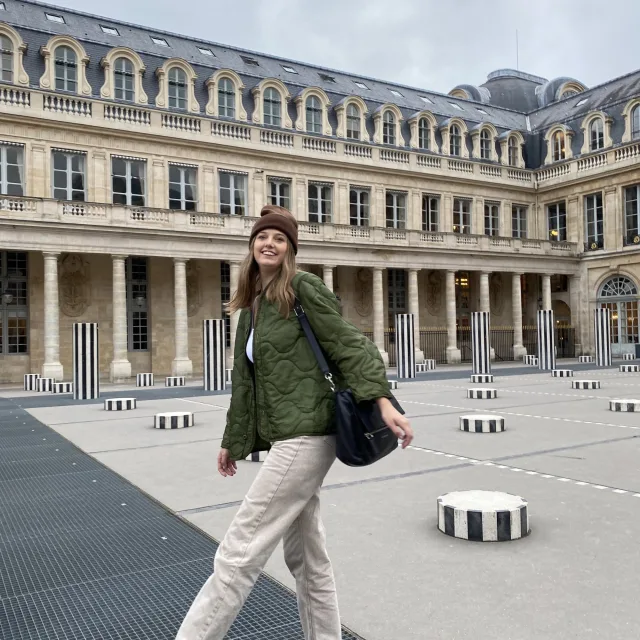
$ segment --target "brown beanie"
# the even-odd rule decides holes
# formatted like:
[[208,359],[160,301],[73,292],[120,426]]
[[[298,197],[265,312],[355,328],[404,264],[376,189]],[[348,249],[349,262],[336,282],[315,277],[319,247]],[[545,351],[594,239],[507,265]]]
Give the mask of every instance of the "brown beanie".
[[274,205],[265,205],[261,211],[261,217],[253,226],[250,238],[250,243],[260,231],[267,229],[275,229],[285,234],[291,243],[295,254],[297,254],[298,248],[298,225],[297,221],[290,211],[282,207]]

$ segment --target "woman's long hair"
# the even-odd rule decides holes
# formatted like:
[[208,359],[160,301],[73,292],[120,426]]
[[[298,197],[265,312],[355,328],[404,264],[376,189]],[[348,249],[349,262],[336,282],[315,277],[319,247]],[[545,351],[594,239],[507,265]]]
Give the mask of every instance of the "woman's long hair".
[[[248,254],[241,263],[237,290],[229,302],[225,305],[228,313],[232,314],[242,309],[251,307],[257,295],[262,292],[264,288],[260,280],[259,266],[254,257],[255,238],[251,241]],[[268,301],[277,305],[282,316],[286,318],[294,306],[295,294],[293,290],[292,281],[297,271],[296,257],[292,245],[288,242],[285,257],[280,269],[267,286],[265,295]]]

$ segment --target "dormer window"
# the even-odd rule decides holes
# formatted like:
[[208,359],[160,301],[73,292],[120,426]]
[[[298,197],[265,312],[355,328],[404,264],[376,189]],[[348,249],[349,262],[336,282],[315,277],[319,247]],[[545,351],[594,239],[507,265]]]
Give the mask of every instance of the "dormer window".
[[45,13],[46,19],[52,22],[53,22],[61,24],[65,24],[65,20],[63,16],[56,14]]
[[487,129],[483,129],[480,134],[480,155],[481,159],[486,160],[491,160],[491,137],[490,133]]
[[160,46],[167,47],[169,46],[168,42],[163,38],[150,36],[153,43]]
[[169,107],[177,109],[186,110],[187,108],[187,78],[185,72],[181,69],[177,67],[174,67],[169,70],[168,77],[168,93]]
[[368,90],[368,86],[364,83],[363,82],[355,81],[355,85],[360,88],[363,89]]
[[553,134],[552,142],[553,154],[553,161],[555,162],[560,161],[565,159],[566,155],[565,140],[565,136],[562,131],[558,131]]
[[383,144],[396,145],[396,123],[394,115],[389,109],[384,113],[383,120]]
[[75,52],[70,47],[64,46],[58,46],[55,51],[55,68],[56,90],[72,92],[77,93],[78,84],[77,79],[77,57]]
[[106,34],[118,36],[120,35],[118,30],[114,27],[104,26],[106,25],[100,25],[101,30]]
[[591,122],[589,126],[590,150],[595,151],[604,148],[604,128],[602,119],[600,117],[596,117]]
[[460,156],[461,154],[462,138],[459,126],[455,124],[450,126],[450,156]]

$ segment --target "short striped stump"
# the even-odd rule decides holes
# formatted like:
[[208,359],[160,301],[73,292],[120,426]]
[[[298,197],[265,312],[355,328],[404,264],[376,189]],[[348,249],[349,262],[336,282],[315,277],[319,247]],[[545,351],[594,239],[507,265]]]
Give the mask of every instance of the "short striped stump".
[[592,363],[595,361],[594,360],[593,356],[589,355],[580,355],[578,359],[579,363]]
[[573,377],[574,373],[572,370],[564,369],[556,369],[551,372],[552,377],[559,377],[561,378],[566,377]]
[[622,399],[613,399],[615,400],[610,400],[609,409],[615,412],[640,412],[640,400]]
[[52,392],[54,380],[53,378],[41,378],[43,377],[37,379],[37,392]]
[[493,399],[497,398],[497,389],[493,388],[472,388],[467,390],[467,398],[472,399]]
[[538,364],[538,357],[534,355],[527,355],[523,356],[524,365],[537,366]]
[[109,411],[123,411],[136,409],[137,404],[135,398],[114,398],[112,399],[105,399],[104,404],[104,410]]
[[492,491],[471,490],[448,493],[437,498],[438,518],[438,529],[447,535],[465,540],[485,542],[508,541],[519,539],[530,534],[528,503],[521,497],[505,493]]
[[634,354],[630,353],[626,353],[622,354],[622,359],[625,360],[632,360],[636,359]]
[[24,374],[24,391],[37,391],[37,380],[41,378],[40,374]]
[[460,416],[460,430],[467,432],[478,433],[495,433],[505,431],[504,417],[493,415],[472,414]]
[[477,383],[481,384],[486,383],[494,383],[494,378],[493,374],[472,374],[469,380],[473,383]]
[[398,381],[396,380],[389,380],[390,389],[393,390],[397,390],[398,388]]
[[191,412],[168,412],[155,414],[154,419],[154,427],[157,429],[180,429],[190,427],[194,425],[194,414]]
[[165,378],[165,386],[170,387],[185,386],[185,376],[170,376]]
[[245,460],[252,462],[263,462],[266,458],[268,451],[260,451],[256,452],[253,452],[246,457]]
[[416,372],[420,373],[424,373],[428,371],[435,370],[436,368],[436,363],[434,359],[425,359],[423,363],[416,364]]
[[619,371],[622,372],[639,372],[640,370],[640,365],[636,364],[621,364],[623,365],[619,365]]
[[154,386],[154,373],[138,373],[136,376],[136,387],[147,387]]
[[589,389],[601,389],[600,381],[594,380],[572,380],[572,389],[582,389],[580,390]]
[[55,382],[52,386],[52,393],[57,394],[68,394],[73,393],[73,382]]

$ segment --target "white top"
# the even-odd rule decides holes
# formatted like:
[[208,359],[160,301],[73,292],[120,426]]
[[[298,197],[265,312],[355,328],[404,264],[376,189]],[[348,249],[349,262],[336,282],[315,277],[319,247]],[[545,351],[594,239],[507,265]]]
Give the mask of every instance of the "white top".
[[252,363],[254,362],[253,357],[253,340],[254,330],[252,329],[249,336],[246,347],[246,353],[247,357]]

